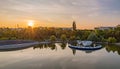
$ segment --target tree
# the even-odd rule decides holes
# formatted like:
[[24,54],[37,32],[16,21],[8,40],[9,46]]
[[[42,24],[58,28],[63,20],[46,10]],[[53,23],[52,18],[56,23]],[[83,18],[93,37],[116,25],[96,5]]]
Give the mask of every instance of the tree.
[[110,43],[115,43],[117,40],[113,37],[109,37],[107,41]]
[[80,33],[83,34],[81,36],[81,40],[86,40],[91,33],[92,32],[88,30],[84,30]]
[[56,40],[56,36],[54,35],[53,34],[50,38],[50,42],[51,40],[52,42]]
[[73,30],[76,31],[76,24],[74,20],[73,23]]
[[94,41],[99,41],[99,39],[93,31],[88,37],[87,40]]
[[100,36],[105,37],[105,33],[108,31],[99,30],[95,30],[95,34],[98,36]]
[[117,25],[116,30],[119,30],[120,32],[120,25]]
[[61,38],[62,41],[66,41],[67,39],[66,35],[64,34],[62,34],[60,38]]
[[77,40],[81,40],[79,36],[76,37]]
[[70,40],[75,40],[77,38],[74,36],[70,36]]
[[120,42],[120,37],[119,39],[120,35],[120,31],[116,31],[114,37],[118,40],[116,41]]

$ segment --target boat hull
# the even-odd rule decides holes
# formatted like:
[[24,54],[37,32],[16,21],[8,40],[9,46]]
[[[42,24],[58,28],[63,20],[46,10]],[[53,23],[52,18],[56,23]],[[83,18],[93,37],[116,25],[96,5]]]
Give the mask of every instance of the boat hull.
[[103,48],[101,47],[103,46],[99,45],[95,47],[86,47],[74,46],[68,46],[73,49],[84,50],[97,50]]

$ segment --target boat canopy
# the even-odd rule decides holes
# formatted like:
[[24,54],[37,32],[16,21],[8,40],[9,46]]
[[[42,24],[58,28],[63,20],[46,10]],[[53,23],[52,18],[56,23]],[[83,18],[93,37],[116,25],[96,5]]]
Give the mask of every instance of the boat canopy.
[[92,45],[93,42],[91,41],[83,41],[77,40],[77,42],[79,45],[88,46]]

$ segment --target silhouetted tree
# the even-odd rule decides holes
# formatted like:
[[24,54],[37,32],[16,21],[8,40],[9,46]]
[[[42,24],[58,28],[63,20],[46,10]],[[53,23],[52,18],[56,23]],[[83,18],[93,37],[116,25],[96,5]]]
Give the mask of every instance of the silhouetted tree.
[[76,24],[74,20],[73,23],[73,30],[76,31]]

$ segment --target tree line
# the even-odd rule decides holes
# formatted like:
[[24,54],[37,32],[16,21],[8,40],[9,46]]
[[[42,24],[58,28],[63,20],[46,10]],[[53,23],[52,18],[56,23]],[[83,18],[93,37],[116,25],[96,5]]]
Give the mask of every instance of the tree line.
[[14,40],[18,39],[29,40],[46,41],[57,41],[55,40],[63,41],[67,41],[82,40],[89,40],[99,42],[120,42],[120,26],[116,27],[115,29],[105,30],[72,30],[60,28],[49,27],[51,28],[45,27],[37,27],[31,28],[33,27],[23,28],[0,28],[0,40]]

